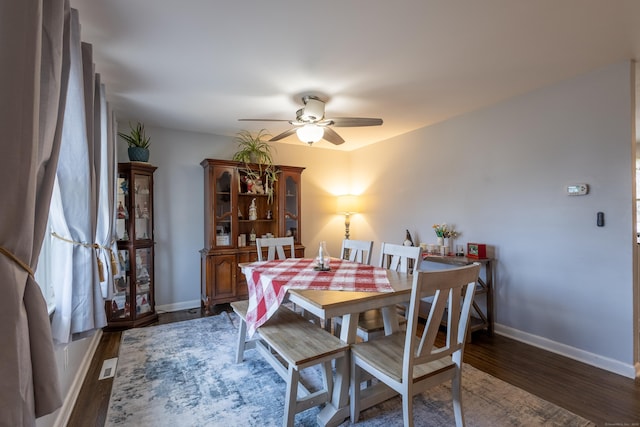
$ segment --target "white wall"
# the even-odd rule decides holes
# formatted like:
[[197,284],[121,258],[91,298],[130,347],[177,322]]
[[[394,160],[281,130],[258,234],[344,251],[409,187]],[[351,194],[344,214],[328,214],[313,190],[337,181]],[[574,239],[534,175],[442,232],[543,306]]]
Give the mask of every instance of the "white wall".
[[[631,65],[625,62],[609,66],[481,110],[362,149],[353,154],[352,176],[372,176],[374,181],[361,184],[370,206],[366,215],[368,233],[377,241],[398,240],[404,227],[410,229],[420,242],[436,242],[431,224],[447,222],[463,233],[457,242],[481,242],[493,246],[497,260],[495,303],[498,325],[502,332],[542,345],[631,376],[633,372],[633,256],[635,244],[632,211],[633,150]],[[567,184],[585,182],[591,187],[588,196],[570,197],[563,192]],[[605,227],[596,227],[596,214],[599,210],[605,213]]]
[[[335,214],[335,195],[351,192],[362,195],[363,213],[352,217],[351,238],[374,239],[377,247],[381,241],[402,242],[406,228],[410,230],[415,242],[435,242],[432,223],[448,222],[462,233],[457,243],[479,242],[491,245],[497,259],[495,304],[498,331],[628,376],[633,376],[634,346],[633,256],[635,251],[633,221],[632,66],[626,62],[612,65],[463,116],[349,153],[297,145],[277,143],[276,163],[307,167],[303,175],[302,237],[309,257],[315,255],[319,240],[327,240],[331,254],[338,254],[344,231],[343,218]],[[231,137],[217,136],[148,128],[152,141],[150,162],[159,167],[155,175],[156,301],[160,308],[173,309],[199,306],[200,284],[199,250],[203,247],[203,173],[199,163],[204,157],[230,159],[236,148]],[[591,191],[588,196],[570,197],[563,192],[568,183],[588,182]],[[596,212],[605,212],[605,228],[596,227]],[[121,148],[121,161],[126,161],[125,147]]]

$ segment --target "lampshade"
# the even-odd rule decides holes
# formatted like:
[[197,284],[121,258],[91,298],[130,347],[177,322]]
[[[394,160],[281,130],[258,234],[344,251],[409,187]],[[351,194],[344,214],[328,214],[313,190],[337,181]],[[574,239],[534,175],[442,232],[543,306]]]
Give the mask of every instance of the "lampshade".
[[324,130],[322,127],[312,124],[307,124],[298,128],[296,131],[298,138],[303,142],[310,144],[317,142],[322,138],[324,134]]
[[341,195],[343,196],[338,196],[337,201],[337,214],[353,214],[359,212],[358,200],[357,196],[353,195]]

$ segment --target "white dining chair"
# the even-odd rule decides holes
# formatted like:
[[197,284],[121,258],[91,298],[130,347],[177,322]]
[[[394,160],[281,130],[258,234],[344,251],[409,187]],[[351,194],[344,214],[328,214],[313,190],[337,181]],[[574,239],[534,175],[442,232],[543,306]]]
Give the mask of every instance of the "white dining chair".
[[[383,242],[381,246],[380,258],[378,266],[384,268],[396,271],[413,273],[417,270],[421,257],[421,248],[417,246],[407,246]],[[358,334],[363,340],[367,341],[384,335],[384,322],[382,312],[377,310],[369,310],[360,314],[358,325]],[[406,307],[402,305],[397,306],[400,315],[399,324],[406,324]]]
[[[270,261],[276,259],[276,254],[278,259],[295,258],[295,245],[293,236],[287,237],[259,238],[256,239],[256,245],[258,261]],[[264,259],[262,248],[267,248],[267,257]],[[286,248],[289,248],[290,254],[286,255]]]
[[383,242],[381,246],[379,265],[381,267],[396,271],[413,273],[417,270],[421,257],[421,248],[418,246],[407,246]]
[[[351,349],[350,413],[351,423],[356,423],[359,417],[360,409],[361,384],[372,375],[402,396],[403,422],[405,427],[413,427],[413,396],[442,383],[450,381],[456,427],[464,427],[464,416],[462,408],[462,365],[466,336],[475,289],[481,264],[475,263],[462,267],[448,270],[422,271],[415,272],[410,303],[408,311],[408,324],[406,330],[365,342],[352,344]],[[433,295],[433,302],[422,334],[418,338],[418,318],[421,298]],[[448,323],[444,347],[436,347],[435,342],[443,316],[447,315]]]
[[[421,256],[421,251],[420,247],[411,247],[383,242],[381,246],[381,253],[379,266],[401,272],[414,271],[419,263]],[[379,337],[384,335],[384,321],[382,312],[378,309],[364,311],[359,315],[357,333],[359,337],[366,341],[372,339]],[[334,322],[335,333],[340,334],[341,319],[336,318]],[[405,317],[401,315],[399,321],[401,325],[406,323]],[[364,247],[368,245],[357,242],[353,247]],[[405,310],[405,307],[399,305],[399,309],[402,314]],[[371,256],[371,250],[369,250],[369,261]],[[344,251],[344,244],[347,240],[343,241],[343,251]]]
[[[291,259],[295,257],[294,237],[280,237],[278,238],[256,238],[256,245],[258,261],[268,261],[276,259],[276,254],[279,260],[288,258],[285,250],[288,246]],[[257,333],[250,339],[247,338],[247,328],[245,320],[248,306],[248,300],[234,301],[230,305],[238,317],[239,323],[236,352],[236,363],[242,363],[244,356],[244,351],[255,347],[255,342],[260,338]],[[264,259],[262,248],[267,248],[267,257]]]
[[340,258],[359,263],[370,265],[373,246],[373,241],[358,240],[344,239],[342,243],[341,253]]

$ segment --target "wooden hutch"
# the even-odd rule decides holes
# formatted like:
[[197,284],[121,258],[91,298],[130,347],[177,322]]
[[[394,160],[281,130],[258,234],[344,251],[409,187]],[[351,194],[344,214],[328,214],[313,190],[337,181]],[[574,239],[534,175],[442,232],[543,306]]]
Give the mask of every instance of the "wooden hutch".
[[[206,312],[214,305],[248,298],[248,290],[245,278],[238,266],[239,263],[257,261],[257,255],[254,237],[272,237],[294,236],[296,257],[304,257],[304,247],[301,241],[301,174],[305,168],[279,165],[274,166],[278,173],[270,195],[268,183],[264,171],[257,165],[225,160],[205,159],[200,163],[204,170],[204,247],[201,251],[201,303]],[[261,176],[262,186],[249,179],[250,172]]]

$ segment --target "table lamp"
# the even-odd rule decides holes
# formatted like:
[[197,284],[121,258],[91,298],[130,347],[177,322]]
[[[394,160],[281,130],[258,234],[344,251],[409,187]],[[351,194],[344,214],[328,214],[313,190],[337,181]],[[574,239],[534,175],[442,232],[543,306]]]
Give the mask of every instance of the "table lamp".
[[343,195],[337,197],[337,213],[345,215],[345,238],[349,240],[350,215],[354,214],[358,212],[358,201],[357,196],[353,195]]

